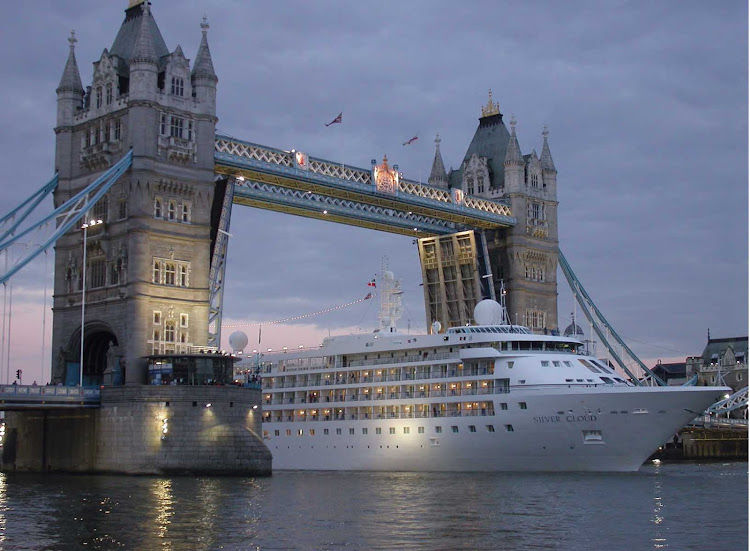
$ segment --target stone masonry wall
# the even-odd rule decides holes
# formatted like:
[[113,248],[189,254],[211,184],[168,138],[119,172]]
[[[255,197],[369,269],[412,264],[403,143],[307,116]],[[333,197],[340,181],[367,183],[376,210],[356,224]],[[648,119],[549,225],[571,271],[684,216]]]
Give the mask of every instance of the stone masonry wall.
[[261,422],[261,408],[253,409],[260,401],[260,390],[238,387],[206,386],[128,386],[102,389],[102,405],[97,426],[96,471],[138,474],[171,474],[190,473],[252,475],[269,475],[271,471],[271,453],[262,441]]

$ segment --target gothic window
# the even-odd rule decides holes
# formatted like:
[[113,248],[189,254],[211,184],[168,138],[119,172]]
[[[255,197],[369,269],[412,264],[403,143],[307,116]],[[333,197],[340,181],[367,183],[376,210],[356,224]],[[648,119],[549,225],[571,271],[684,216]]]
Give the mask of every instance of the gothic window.
[[482,175],[478,175],[477,180],[477,192],[482,194],[485,190],[485,186],[484,179]]
[[176,267],[174,263],[165,263],[165,278],[164,283],[167,285],[175,285],[176,271]]
[[125,197],[119,199],[118,204],[118,219],[122,220],[126,218],[127,216],[127,201]]
[[526,326],[532,329],[540,330],[546,327],[546,313],[540,310],[526,309]]
[[178,117],[171,117],[170,136],[175,137],[182,138],[183,136],[184,120]]
[[167,116],[166,114],[162,114],[160,120],[160,134],[162,135],[166,135],[167,133]]
[[154,329],[153,334],[153,340],[156,341],[160,341],[160,330],[158,329]]
[[154,311],[153,314],[153,323],[156,325],[160,325],[161,323],[161,312],[159,311]]
[[102,89],[101,87],[97,87],[96,92],[96,108],[101,108],[102,106]]
[[527,218],[535,220],[545,220],[545,212],[544,205],[541,203],[531,201],[527,205]]
[[188,314],[184,313],[180,313],[180,327],[184,328],[188,327]]
[[91,279],[90,289],[105,287],[106,279],[106,261],[103,259],[98,259],[91,262],[90,269],[90,281]]
[[110,285],[119,285],[119,269],[120,271],[119,259],[117,262],[111,263],[110,270]]
[[188,203],[183,203],[182,206],[182,210],[181,221],[184,223],[189,223],[190,221],[190,204]]
[[113,85],[110,83],[106,85],[106,105],[110,105],[112,103],[113,99]]
[[187,265],[181,265],[179,271],[180,275],[179,276],[179,285],[185,287],[189,286],[188,285]]
[[176,77],[171,77],[171,91],[172,95],[183,96],[184,94],[184,79]]
[[172,221],[176,220],[175,219],[176,211],[176,203],[173,201],[169,201],[168,206],[168,219]]
[[539,187],[539,183],[538,176],[536,173],[532,173],[531,176],[531,184],[532,188],[537,188]]
[[106,221],[107,217],[107,198],[103,197],[94,205],[93,210],[93,215],[94,219],[99,220]]
[[83,143],[84,141],[84,147],[86,148],[90,147],[91,143],[90,134],[88,130],[86,130],[85,133]]
[[160,198],[156,198],[154,204],[154,217],[157,218],[161,218],[162,216],[162,203]]
[[90,129],[91,139],[91,145],[95,145],[99,143],[99,133],[97,128],[93,127]]
[[175,342],[175,321],[171,320],[165,322],[165,326],[164,337],[165,342]]
[[186,342],[186,333],[184,332],[180,332],[180,342],[181,344],[185,344]]
[[160,284],[161,282],[161,263],[158,259],[154,261],[153,270],[153,275],[152,282],[156,284]]
[[114,140],[118,142],[121,138],[121,121],[119,118],[115,119],[114,128]]
[[192,141],[193,139],[193,121],[188,121],[187,130],[187,140]]
[[467,176],[466,181],[466,192],[469,196],[474,194],[474,181],[473,177],[469,176]]

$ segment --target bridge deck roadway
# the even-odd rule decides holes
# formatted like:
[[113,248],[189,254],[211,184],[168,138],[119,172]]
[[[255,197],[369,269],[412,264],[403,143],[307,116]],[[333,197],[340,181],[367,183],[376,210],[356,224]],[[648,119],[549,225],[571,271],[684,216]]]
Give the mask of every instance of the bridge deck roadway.
[[0,389],[0,410],[28,410],[86,408],[95,408],[100,407],[100,389],[96,387],[39,386],[35,385],[2,385]]
[[215,173],[242,179],[235,187],[234,203],[412,236],[426,236],[452,233],[465,229],[491,229],[511,226],[516,224],[509,207],[504,203],[467,196],[459,203],[454,203],[449,191],[401,179],[395,192],[378,191],[373,184],[371,171],[310,157],[304,170],[295,165],[294,152],[275,149],[217,135],[215,154]]

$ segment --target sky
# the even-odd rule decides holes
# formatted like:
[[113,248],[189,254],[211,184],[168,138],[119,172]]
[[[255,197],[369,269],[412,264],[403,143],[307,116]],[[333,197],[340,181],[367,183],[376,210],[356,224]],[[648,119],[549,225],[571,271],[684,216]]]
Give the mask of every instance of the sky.
[[[205,14],[210,25],[208,39],[218,80],[217,131],[236,138],[361,167],[387,154],[407,178],[426,181],[434,155],[434,137],[439,132],[445,168],[459,168],[491,89],[507,122],[514,114],[522,153],[541,152],[543,126],[549,127],[549,144],[558,171],[559,245],[590,296],[628,345],[649,365],[702,353],[709,328],[713,338],[748,335],[748,5],[746,1],[555,1],[267,2],[188,0],[152,0],[152,10],[170,52],[179,44],[192,60],[201,40],[200,23]],[[266,323],[325,310],[363,297],[386,256],[389,267],[403,283],[405,312],[399,326],[414,333],[426,330],[417,247],[410,238],[237,206],[233,211],[224,305],[224,346],[235,325],[264,322],[261,347],[316,346],[324,335],[375,328],[378,305],[373,300],[294,322]],[[0,94],[0,214],[9,211],[50,179],[54,169],[55,92],[67,58],[70,30],[77,31],[76,55],[84,87],[92,81],[92,64],[113,41],[124,18],[127,0],[61,2],[54,0],[17,1],[0,20],[0,50],[3,54]],[[52,262],[40,259],[20,273],[3,291],[4,327],[0,344],[0,381],[19,368],[24,368],[24,382],[49,379]],[[562,274],[558,272],[559,326],[567,326],[574,304]],[[245,327],[252,348],[257,346],[258,326]],[[341,111],[343,123],[324,127]],[[416,134],[420,139],[406,147],[401,144]]]

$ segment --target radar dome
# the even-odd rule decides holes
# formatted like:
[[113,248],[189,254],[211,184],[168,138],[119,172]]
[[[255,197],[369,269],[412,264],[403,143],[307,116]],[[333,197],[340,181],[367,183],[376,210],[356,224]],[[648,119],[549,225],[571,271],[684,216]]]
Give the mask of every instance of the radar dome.
[[479,325],[498,325],[503,323],[503,308],[498,302],[490,299],[486,299],[479,302],[474,309],[474,320]]
[[442,324],[438,321],[434,321],[431,326],[432,328],[432,334],[439,334],[442,328]]
[[236,331],[229,336],[229,344],[233,352],[242,352],[248,343],[248,337],[244,332],[240,331]]

